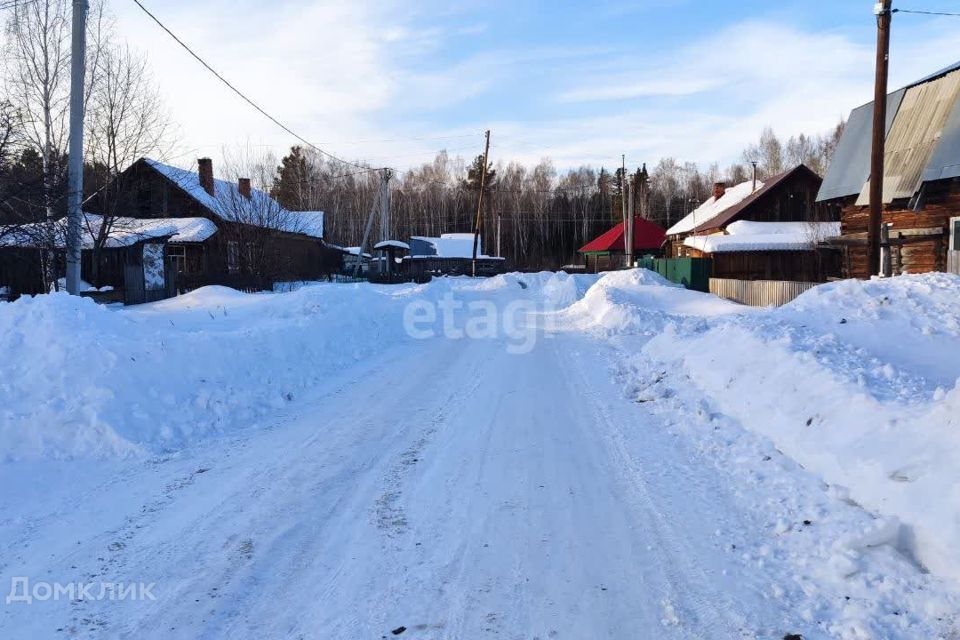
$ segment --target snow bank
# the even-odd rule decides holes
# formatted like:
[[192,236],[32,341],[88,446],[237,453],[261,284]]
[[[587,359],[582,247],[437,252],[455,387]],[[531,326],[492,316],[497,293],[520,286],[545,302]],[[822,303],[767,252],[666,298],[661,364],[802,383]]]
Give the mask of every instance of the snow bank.
[[570,306],[566,313],[581,329],[592,325],[610,333],[647,333],[659,330],[669,321],[685,318],[693,319],[748,312],[749,308],[706,294],[686,289],[682,286],[671,282],[654,272],[644,269],[634,269],[607,273],[597,280],[580,300]]
[[62,293],[23,299],[0,306],[0,399],[0,460],[94,456],[120,456],[176,449],[194,440],[243,426],[298,399],[302,392],[347,364],[406,338],[402,321],[402,302],[374,287],[330,284],[307,287],[287,294],[244,294],[222,287],[208,287],[171,300],[117,311]]
[[960,277],[930,274],[864,282],[846,281],[816,287],[784,307],[725,319],[698,333],[669,330],[646,343],[644,353],[671,366],[680,367],[717,408],[749,428],[768,436],[780,449],[866,507],[897,519],[895,530],[884,540],[937,572],[960,578],[960,464],[960,386],[955,379],[960,371]]

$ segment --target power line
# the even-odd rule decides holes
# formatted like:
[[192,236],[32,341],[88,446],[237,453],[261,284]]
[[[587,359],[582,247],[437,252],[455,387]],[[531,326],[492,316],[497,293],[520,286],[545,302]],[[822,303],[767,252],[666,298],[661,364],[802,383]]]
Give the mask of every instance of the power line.
[[138,0],[133,0],[136,5],[184,49],[218,79],[242,99],[280,128],[298,140],[321,154],[341,163],[368,171],[373,171],[377,170],[340,158],[335,155],[325,151],[298,134],[289,127],[265,110],[231,83],[211,66],[152,13]]
[[913,10],[896,8],[892,9],[892,13],[901,13],[936,16],[941,16],[960,17],[960,13],[919,10]]

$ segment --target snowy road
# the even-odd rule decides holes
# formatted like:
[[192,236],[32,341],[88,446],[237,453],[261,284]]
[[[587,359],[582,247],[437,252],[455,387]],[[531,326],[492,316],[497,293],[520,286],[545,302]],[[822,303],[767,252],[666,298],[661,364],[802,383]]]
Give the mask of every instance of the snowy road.
[[[871,596],[871,585],[806,588],[794,576],[807,563],[829,562],[828,543],[804,542],[807,514],[841,529],[869,519],[859,508],[828,497],[820,483],[791,463],[757,455],[732,476],[709,441],[686,436],[682,429],[703,421],[704,406],[682,400],[678,385],[667,408],[628,399],[616,374],[619,355],[610,342],[573,330],[540,337],[530,354],[510,354],[505,341],[436,339],[399,344],[331,378],[262,426],[150,462],[114,462],[92,477],[60,470],[60,480],[75,487],[57,503],[45,502],[0,522],[7,544],[0,565],[4,585],[15,575],[40,579],[155,583],[155,600],[46,602],[0,608],[0,638],[385,638],[540,638],[779,638],[802,631],[805,637],[909,637],[924,624],[891,608],[901,597],[896,589],[915,589],[925,579],[902,557],[882,551],[864,562],[895,592]],[[730,456],[765,452],[764,445],[713,416],[706,438],[722,438]],[[875,625],[842,629],[845,608],[853,605]],[[788,529],[772,531],[778,517],[796,517]],[[881,635],[900,626],[903,636]],[[52,471],[37,462],[41,478]]]

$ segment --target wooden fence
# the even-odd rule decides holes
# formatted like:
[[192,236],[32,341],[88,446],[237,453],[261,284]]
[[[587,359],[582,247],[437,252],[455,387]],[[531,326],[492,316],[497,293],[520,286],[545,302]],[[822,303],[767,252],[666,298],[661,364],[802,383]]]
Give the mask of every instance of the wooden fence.
[[709,282],[710,293],[733,301],[752,306],[780,306],[789,302],[804,292],[818,285],[818,283],[810,282],[763,280],[746,280],[711,278]]

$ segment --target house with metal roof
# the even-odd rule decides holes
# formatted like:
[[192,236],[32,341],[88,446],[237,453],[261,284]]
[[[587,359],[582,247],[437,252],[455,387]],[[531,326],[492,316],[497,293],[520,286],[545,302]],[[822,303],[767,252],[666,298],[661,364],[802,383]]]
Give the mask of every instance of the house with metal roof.
[[[584,257],[586,270],[594,272],[621,268],[624,264],[626,235],[624,228],[625,223],[621,222],[581,247],[577,252]],[[665,231],[660,226],[650,221],[637,216],[634,220],[633,229],[633,247],[634,255],[639,256],[645,254],[659,254],[665,238]]]
[[[893,274],[944,271],[960,273],[960,66],[960,62],[888,94],[882,199],[883,209],[882,221],[890,234],[884,248]],[[841,233],[827,244],[841,256],[841,276],[865,278],[873,275],[867,261],[868,241],[870,161],[873,111],[874,106],[871,102],[852,110],[817,198],[818,202],[840,211]]]

